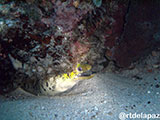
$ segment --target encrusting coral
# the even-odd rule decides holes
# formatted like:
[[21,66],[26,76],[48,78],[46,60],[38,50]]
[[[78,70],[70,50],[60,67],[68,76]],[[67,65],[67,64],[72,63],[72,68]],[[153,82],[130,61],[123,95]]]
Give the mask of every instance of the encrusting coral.
[[[107,1],[95,0],[97,1],[71,0],[66,0],[62,1],[56,0],[52,0],[46,1],[42,0],[34,0],[16,1],[15,0],[3,2],[0,6],[0,15],[2,16],[0,19],[0,60],[2,63],[7,62],[3,68],[6,67],[6,69],[0,69],[0,72],[4,81],[8,81],[8,78],[12,81],[12,89],[16,88],[21,84],[29,82],[29,79],[33,80],[35,84],[39,81],[44,81],[50,76],[56,76],[61,75],[65,73],[70,73],[74,71],[74,67],[78,64],[88,64],[91,66],[95,67],[100,64],[98,64],[97,60],[103,59],[107,64],[108,60],[104,57],[106,49],[105,45],[106,39],[104,31],[108,31],[114,22],[111,14],[118,10],[118,2],[106,0]],[[15,75],[11,74],[13,76],[7,78],[6,76],[11,76],[6,71],[10,69],[16,73]],[[7,74],[3,75],[4,70]],[[96,69],[97,72],[102,69]],[[104,67],[102,63],[99,63],[103,66],[102,70]],[[5,91],[3,87],[1,91]]]

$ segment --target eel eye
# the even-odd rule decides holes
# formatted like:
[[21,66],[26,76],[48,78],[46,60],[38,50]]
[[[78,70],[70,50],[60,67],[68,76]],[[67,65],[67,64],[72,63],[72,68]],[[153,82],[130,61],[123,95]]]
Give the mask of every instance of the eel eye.
[[82,68],[80,67],[78,67],[78,71],[82,71]]

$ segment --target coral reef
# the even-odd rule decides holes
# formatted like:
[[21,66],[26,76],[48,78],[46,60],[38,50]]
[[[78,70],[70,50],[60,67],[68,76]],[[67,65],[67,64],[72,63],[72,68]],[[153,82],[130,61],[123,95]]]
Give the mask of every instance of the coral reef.
[[[27,82],[28,79],[43,80],[49,76],[71,72],[77,63],[86,63],[93,66],[93,71],[98,72],[103,70],[107,66],[109,61],[114,61],[117,66],[122,67],[128,67],[135,59],[140,57],[145,49],[151,47],[159,42],[159,26],[156,24],[159,19],[158,15],[151,17],[148,16],[149,12],[152,8],[149,1],[145,4],[140,3],[134,5],[134,3],[139,1],[121,0],[61,0],[63,1],[55,0],[25,0],[19,1],[17,0],[7,1],[0,0],[0,7],[0,60],[1,64],[0,73],[1,80],[0,81],[0,90],[2,94],[12,89],[16,89],[22,82]],[[155,3],[157,2],[152,2],[156,9],[151,10],[155,13],[159,10]],[[146,12],[143,19],[141,14]],[[153,43],[148,41],[153,38]],[[136,10],[137,16],[133,15]],[[146,33],[141,36],[144,30]]]
[[[7,64],[4,64],[0,72],[2,80],[1,89],[2,93],[15,89],[24,82],[30,79],[34,79],[35,81],[44,80],[47,76],[58,75],[62,73],[67,73],[73,70],[74,66],[78,63],[84,62],[85,63],[89,62],[89,54],[91,47],[90,41],[82,36],[79,30],[78,24],[89,9],[88,8],[89,5],[91,10],[93,7],[88,3],[84,2],[80,5],[84,7],[75,8],[75,7],[72,1],[66,1],[62,2],[58,1],[47,1],[49,2],[34,0],[27,0],[25,1],[13,1],[9,2],[9,1],[2,3],[0,7],[0,12],[1,16],[0,23],[0,42],[1,50],[0,48],[1,56],[1,63],[7,62]],[[6,90],[7,86],[9,85],[8,82],[10,82],[12,87]],[[10,73],[6,71],[10,69]],[[4,71],[7,74],[3,74]],[[9,74],[14,73],[16,74]]]
[[102,3],[102,0],[92,0],[94,4],[96,7],[100,7]]

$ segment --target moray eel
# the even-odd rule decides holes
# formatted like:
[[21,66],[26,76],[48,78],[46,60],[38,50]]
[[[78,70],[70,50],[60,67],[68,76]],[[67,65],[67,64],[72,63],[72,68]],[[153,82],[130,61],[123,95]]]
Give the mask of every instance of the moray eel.
[[90,73],[88,74],[84,74],[91,70],[91,65],[85,64],[77,64],[77,65],[73,71],[67,74],[67,73],[62,74],[57,76],[52,76],[45,80],[38,80],[40,81],[30,80],[32,81],[26,83],[21,86],[22,89],[26,91],[35,95],[42,95],[53,96],[59,94],[57,93],[62,93],[72,88],[78,81],[92,78],[93,76],[94,78],[94,74]]

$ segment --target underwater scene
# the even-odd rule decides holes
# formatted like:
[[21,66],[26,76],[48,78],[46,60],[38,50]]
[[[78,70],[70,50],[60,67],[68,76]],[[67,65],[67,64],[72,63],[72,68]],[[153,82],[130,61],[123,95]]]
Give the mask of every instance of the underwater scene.
[[160,0],[0,0],[0,120],[133,120],[147,120],[160,119],[160,15],[158,11],[160,11]]

